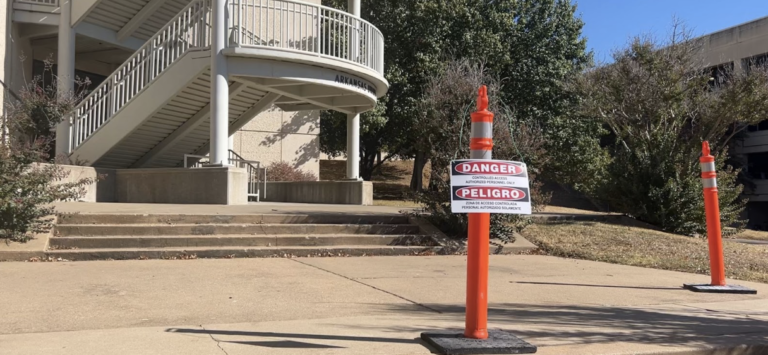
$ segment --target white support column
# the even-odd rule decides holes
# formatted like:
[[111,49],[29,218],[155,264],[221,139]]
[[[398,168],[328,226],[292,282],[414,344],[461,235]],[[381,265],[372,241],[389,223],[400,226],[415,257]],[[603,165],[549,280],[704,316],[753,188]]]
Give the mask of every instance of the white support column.
[[348,12],[353,15],[357,17],[360,17],[361,11],[361,1],[359,0],[348,0]]
[[359,180],[360,178],[359,172],[360,150],[360,114],[348,114],[347,119],[347,170],[346,178],[350,180]]
[[226,36],[227,0],[213,0],[211,62],[211,99],[210,158],[210,164],[215,165],[228,165],[229,118],[228,109],[229,96],[227,62],[222,52],[226,45]]
[[[72,0],[60,0],[60,15],[58,41],[57,73],[58,81],[57,86],[58,94],[62,97],[73,94],[75,87],[75,32],[70,24],[72,5]],[[71,133],[69,120],[65,120],[57,125],[56,130],[56,155],[68,155],[71,151]]]
[[[347,119],[347,172],[346,177],[350,180],[359,180],[360,178],[359,170],[360,152],[360,114],[348,114]],[[348,0],[348,12],[359,18],[361,11],[360,0]]]

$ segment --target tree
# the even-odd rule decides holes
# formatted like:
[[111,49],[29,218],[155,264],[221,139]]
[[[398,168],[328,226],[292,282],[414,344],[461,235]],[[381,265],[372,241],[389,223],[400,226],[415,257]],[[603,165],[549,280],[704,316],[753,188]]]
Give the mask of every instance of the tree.
[[[502,79],[500,83],[500,97],[518,114],[539,121],[547,137],[548,149],[571,145],[561,133],[571,120],[567,113],[573,102],[563,84],[566,79],[582,70],[591,59],[586,50],[586,39],[580,38],[583,23],[575,14],[575,7],[567,0],[453,0],[439,1],[421,0],[405,1],[383,0],[364,0],[362,17],[377,26],[385,36],[385,76],[391,84],[382,121],[371,123],[361,145],[380,152],[384,146],[389,154],[416,158],[412,182],[412,188],[420,187],[421,170],[430,158],[425,150],[413,148],[420,138],[413,128],[422,113],[418,108],[423,100],[426,86],[430,79],[441,74],[452,59],[467,59],[486,63],[487,73]],[[335,131],[333,137],[324,141],[324,150],[335,151],[343,142]],[[328,0],[323,3],[340,9],[346,7],[346,0]],[[334,127],[340,126],[340,116],[324,115],[325,120],[336,117]],[[369,124],[364,116],[362,126]]]
[[[433,223],[450,235],[466,237],[468,215],[451,213],[451,193],[450,168],[452,159],[469,159],[469,143],[471,128],[470,113],[475,110],[478,88],[482,85],[487,85],[490,102],[489,110],[495,114],[493,134],[493,155],[495,159],[523,161],[528,164],[531,183],[531,196],[536,210],[541,210],[548,201],[548,196],[540,192],[541,182],[537,179],[547,159],[542,131],[536,122],[516,115],[499,97],[499,80],[488,74],[483,65],[464,59],[449,62],[443,73],[431,79],[426,88],[424,101],[419,108],[424,114],[418,118],[415,131],[421,138],[416,148],[426,151],[432,159],[429,188],[416,194],[416,200],[424,205]],[[491,236],[509,242],[513,231],[520,231],[530,220],[517,215],[492,214]]]
[[746,203],[739,196],[743,187],[736,181],[738,170],[726,164],[730,139],[747,125],[762,121],[768,113],[768,72],[763,68],[737,73],[727,68],[712,70],[702,60],[701,43],[691,37],[684,27],[675,25],[666,44],[644,37],[634,38],[627,47],[614,53],[614,63],[598,67],[587,72],[576,81],[575,88],[583,99],[580,105],[580,116],[595,118],[610,130],[605,151],[612,156],[604,171],[605,179],[592,188],[592,194],[609,203],[611,208],[673,232],[684,234],[705,233],[706,229],[699,163],[702,141],[709,141],[717,158],[718,181],[722,224],[741,226],[739,215]]

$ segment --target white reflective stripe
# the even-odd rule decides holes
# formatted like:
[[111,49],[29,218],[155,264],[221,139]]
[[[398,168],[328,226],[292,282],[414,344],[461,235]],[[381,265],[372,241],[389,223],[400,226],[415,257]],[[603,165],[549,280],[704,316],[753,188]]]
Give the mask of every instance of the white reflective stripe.
[[716,178],[702,178],[702,183],[705,189],[706,188],[712,188],[717,187],[717,183]]
[[710,162],[706,163],[700,163],[702,173],[703,172],[710,172],[715,171],[715,163],[713,162]]
[[493,133],[492,129],[493,129],[492,123],[486,122],[476,122],[471,124],[471,138],[492,138]]

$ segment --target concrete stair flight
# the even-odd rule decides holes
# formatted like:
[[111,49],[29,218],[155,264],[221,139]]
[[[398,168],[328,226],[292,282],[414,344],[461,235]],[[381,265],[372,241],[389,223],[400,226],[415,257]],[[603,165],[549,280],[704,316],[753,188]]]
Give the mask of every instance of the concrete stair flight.
[[50,257],[71,260],[129,259],[266,257],[311,256],[411,255],[427,251],[439,245],[422,222],[407,216],[391,215],[282,215],[275,214],[253,215],[135,215],[84,214],[60,215],[46,253]]

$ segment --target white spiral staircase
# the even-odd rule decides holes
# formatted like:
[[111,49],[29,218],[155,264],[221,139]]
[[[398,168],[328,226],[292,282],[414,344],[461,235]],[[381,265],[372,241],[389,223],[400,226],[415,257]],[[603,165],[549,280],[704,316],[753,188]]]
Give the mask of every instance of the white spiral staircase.
[[[229,88],[229,134],[233,134],[260,113],[274,105],[286,111],[329,109],[347,113],[356,113],[370,110],[389,87],[383,76],[383,36],[373,25],[347,13],[318,5],[290,0],[227,0],[227,24],[228,44],[223,53],[227,56]],[[204,155],[208,153],[210,134],[211,0],[191,0],[175,17],[152,36],[121,66],[77,106],[69,118],[71,125],[70,158],[98,167],[119,168],[182,167],[184,154]],[[116,28],[131,29],[130,33],[118,31],[118,36],[143,39],[149,26],[130,25],[130,19],[124,19]],[[113,6],[114,0],[87,0],[95,3],[87,16],[98,18],[100,6]],[[129,6],[134,0],[120,0],[121,5]],[[169,0],[177,6],[187,0]],[[107,25],[109,18],[100,19]],[[147,11],[139,7],[135,11]]]

